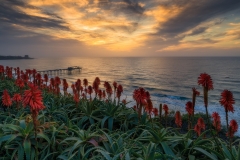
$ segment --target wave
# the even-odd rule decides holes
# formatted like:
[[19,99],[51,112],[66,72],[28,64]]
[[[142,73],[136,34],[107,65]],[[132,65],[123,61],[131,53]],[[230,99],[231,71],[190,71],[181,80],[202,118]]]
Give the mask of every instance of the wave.
[[191,100],[189,98],[181,96],[169,95],[163,94],[155,93],[151,95],[158,97],[162,97],[175,100]]

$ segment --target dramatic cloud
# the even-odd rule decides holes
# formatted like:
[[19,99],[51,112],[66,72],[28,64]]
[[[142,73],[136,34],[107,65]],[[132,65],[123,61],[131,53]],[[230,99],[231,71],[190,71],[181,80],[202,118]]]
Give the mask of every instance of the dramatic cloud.
[[45,53],[59,54],[59,48],[61,48],[61,52],[67,52],[76,53],[81,49],[81,55],[88,53],[92,55],[119,56],[152,56],[172,54],[179,55],[179,51],[184,51],[213,50],[217,50],[221,48],[227,53],[228,50],[238,50],[240,41],[240,17],[240,0],[203,0],[199,1],[195,0],[153,0],[149,1],[143,0],[0,0],[0,46],[8,54],[13,53],[15,48],[19,55],[17,48],[22,47],[21,52],[30,53],[26,48],[32,48],[31,51],[34,50],[33,45],[38,50],[45,46],[50,46],[51,50],[44,49]]

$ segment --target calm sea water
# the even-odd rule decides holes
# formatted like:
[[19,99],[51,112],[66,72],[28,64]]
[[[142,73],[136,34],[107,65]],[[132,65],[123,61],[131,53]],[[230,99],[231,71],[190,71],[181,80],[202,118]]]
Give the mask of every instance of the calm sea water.
[[[205,72],[211,75],[214,85],[214,90],[209,91],[209,112],[211,113],[215,111],[219,112],[222,118],[225,114],[224,109],[219,103],[221,92],[225,89],[232,91],[236,102],[234,106],[235,108],[235,112],[229,114],[230,119],[236,119],[240,126],[240,57],[193,57],[183,57],[179,58],[175,57],[167,58],[93,58],[65,57],[63,58],[50,58],[46,59],[42,58],[30,60],[0,60],[0,65],[16,67],[20,67],[22,69],[31,69],[44,70],[62,68],[66,68],[70,66],[81,66],[83,70],[79,73],[70,74],[59,74],[59,78],[66,78],[69,84],[74,83],[79,78],[82,80],[87,77],[91,85],[95,77],[99,77],[102,82],[107,81],[111,82],[115,81],[124,86],[124,92],[122,98],[127,98],[127,101],[130,101],[129,106],[130,107],[134,105],[132,94],[134,90],[139,87],[143,87],[150,92],[154,106],[158,107],[160,103],[167,103],[170,109],[175,110],[185,111],[185,106],[186,102],[191,100],[192,92],[191,88],[196,87],[202,94],[197,98],[196,107],[196,111],[203,112],[205,111],[203,103],[202,87],[197,85],[197,81],[199,74]],[[224,117],[221,121],[225,124]]]

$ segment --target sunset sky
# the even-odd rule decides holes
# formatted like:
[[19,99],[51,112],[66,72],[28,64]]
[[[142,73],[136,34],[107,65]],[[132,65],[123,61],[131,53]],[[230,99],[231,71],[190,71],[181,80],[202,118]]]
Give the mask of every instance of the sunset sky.
[[240,0],[0,0],[0,55],[23,55],[27,54],[33,57],[64,56],[136,56],[240,56]]

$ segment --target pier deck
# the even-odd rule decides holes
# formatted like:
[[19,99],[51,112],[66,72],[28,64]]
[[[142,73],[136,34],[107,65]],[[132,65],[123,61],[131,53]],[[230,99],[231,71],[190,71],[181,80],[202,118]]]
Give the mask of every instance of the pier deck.
[[74,71],[79,71],[79,72],[83,69],[81,67],[77,66],[71,66],[73,67],[69,67],[65,69],[57,69],[49,70],[37,71],[38,73],[45,74],[54,74],[58,73],[56,74],[60,73],[64,73],[68,72],[66,73],[71,74],[73,70]]

